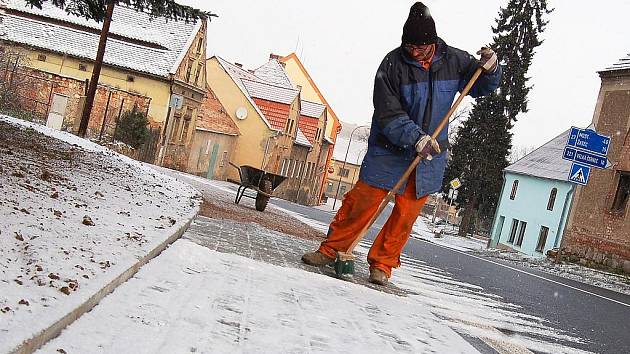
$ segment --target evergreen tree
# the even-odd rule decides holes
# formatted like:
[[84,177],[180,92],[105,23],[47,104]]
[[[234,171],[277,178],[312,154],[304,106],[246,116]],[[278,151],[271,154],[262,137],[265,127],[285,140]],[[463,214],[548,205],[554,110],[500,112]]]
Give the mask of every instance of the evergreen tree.
[[510,0],[506,7],[500,9],[496,27],[492,28],[494,35],[490,47],[494,49],[503,68],[503,76],[499,89],[491,95],[477,99],[473,106],[469,119],[463,123],[453,142],[452,159],[447,167],[444,190],[451,188],[447,183],[458,176],[462,182],[457,199],[458,206],[464,208],[462,223],[460,227],[460,236],[472,231],[472,225],[487,224],[494,215],[503,182],[503,169],[508,166],[508,158],[511,147],[512,135],[510,131],[519,114],[527,112],[527,95],[529,91],[527,72],[530,66],[535,50],[543,41],[538,37],[544,30],[548,22],[544,18],[553,10],[547,8],[547,0]]
[[49,2],[58,7],[63,9],[69,14],[95,20],[99,22],[103,21],[106,16],[106,10],[107,4],[113,3],[126,5],[139,11],[144,11],[149,13],[155,17],[159,16],[171,19],[182,19],[187,20],[196,19],[216,15],[196,9],[189,6],[181,5],[172,0],[25,0],[29,5],[41,9],[43,3]]
[[149,137],[148,120],[145,114],[141,112],[134,106],[133,110],[125,112],[118,123],[115,132],[115,139],[124,143],[136,149],[141,147],[146,142]]

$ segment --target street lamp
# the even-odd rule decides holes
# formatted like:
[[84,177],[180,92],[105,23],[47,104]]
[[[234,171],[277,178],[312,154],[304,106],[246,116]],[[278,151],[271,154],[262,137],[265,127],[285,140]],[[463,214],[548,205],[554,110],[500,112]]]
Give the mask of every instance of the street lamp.
[[356,127],[352,130],[346,151],[344,159],[343,164],[340,171],[339,172],[339,176],[338,185],[333,203],[333,212],[335,209],[336,203],[338,196],[341,184],[342,176],[342,171],[345,170],[346,163],[348,155],[352,140],[353,134],[360,128],[364,128],[369,127],[366,125],[362,125]]

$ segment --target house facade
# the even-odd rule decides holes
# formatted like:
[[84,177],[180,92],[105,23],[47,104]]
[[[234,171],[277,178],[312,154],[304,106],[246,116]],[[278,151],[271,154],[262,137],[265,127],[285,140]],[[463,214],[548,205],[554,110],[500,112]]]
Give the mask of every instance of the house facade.
[[[114,134],[120,115],[135,108],[146,114],[151,128],[151,137],[142,156],[134,156],[149,162],[159,162],[169,145],[163,144],[170,118],[174,116],[189,118],[189,123],[181,123],[178,134],[183,138],[178,143],[188,143],[194,126],[195,113],[205,95],[204,77],[200,77],[195,83],[192,79],[206,72],[197,66],[205,55],[206,21],[186,22],[155,18],[120,4],[115,9],[96,96],[88,127],[88,136],[93,139],[106,140]],[[17,77],[21,78],[18,108],[58,129],[74,130],[82,111],[82,105],[92,73],[102,24],[72,15],[45,1],[41,9],[29,7],[23,0],[5,0],[0,5],[0,50],[22,58],[23,64]],[[172,93],[181,94],[184,98],[177,111],[169,107]],[[3,77],[9,77],[5,70]]]
[[226,180],[230,171],[232,168],[229,164],[232,158],[240,133],[236,125],[229,116],[227,112],[210,87],[207,87],[207,95],[202,105],[197,119],[192,143],[190,148],[188,165],[186,169],[186,172],[211,179]]
[[563,249],[581,263],[596,266],[601,266],[630,273],[630,90],[630,54],[613,65],[600,72],[601,84],[593,119],[593,125],[598,133],[610,136],[611,140],[608,158],[613,165],[606,170],[592,169],[588,185],[577,188],[573,209],[569,218]]
[[301,97],[305,100],[326,106],[325,128],[323,134],[323,142],[324,148],[327,152],[325,158],[326,164],[318,165],[316,170],[317,178],[320,183],[318,194],[323,198],[325,184],[330,174],[334,172],[332,165],[333,155],[337,136],[341,130],[341,125],[340,120],[304,66],[295,53],[283,57],[272,54],[269,57],[278,59],[283,64],[289,78],[295,85],[301,87]]
[[571,162],[562,159],[563,150],[568,138],[568,130],[508,167],[504,171],[504,182],[491,233],[490,247],[494,247],[511,249],[532,256],[543,257],[547,251],[560,245],[567,221],[575,188],[573,184],[567,181],[570,172]]
[[[273,192],[276,196],[304,204],[313,204],[318,200],[319,190],[313,187],[321,182],[315,171],[323,150],[328,153],[323,134],[326,119],[325,106],[314,102],[301,100],[301,87],[293,85],[284,69],[284,65],[274,58],[255,70],[246,70],[239,64],[229,62],[219,57],[212,57],[207,62],[207,75],[209,87],[214,93],[230,118],[237,126],[239,134],[229,161],[238,166],[247,165],[287,177],[285,181]],[[239,177],[237,169],[233,168],[227,171],[227,179],[238,181]]]

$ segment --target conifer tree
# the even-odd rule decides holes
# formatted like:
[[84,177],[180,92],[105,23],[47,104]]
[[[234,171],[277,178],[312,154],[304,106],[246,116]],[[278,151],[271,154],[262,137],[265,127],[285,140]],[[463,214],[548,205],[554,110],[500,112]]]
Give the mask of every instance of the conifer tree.
[[492,29],[494,34],[493,41],[490,45],[496,52],[503,69],[502,81],[498,90],[491,95],[477,99],[472,108],[469,119],[462,124],[453,142],[452,159],[447,167],[444,190],[449,191],[448,182],[457,177],[463,182],[458,193],[457,202],[460,208],[464,208],[462,222],[460,226],[460,235],[465,235],[481,223],[487,225],[494,215],[503,182],[503,169],[508,166],[508,157],[511,149],[512,135],[510,131],[519,114],[527,112],[527,96],[531,88],[528,84],[527,74],[536,48],[542,44],[540,37],[548,22],[545,18],[553,9],[548,9],[546,0],[510,0],[506,7],[500,9],[496,25]]

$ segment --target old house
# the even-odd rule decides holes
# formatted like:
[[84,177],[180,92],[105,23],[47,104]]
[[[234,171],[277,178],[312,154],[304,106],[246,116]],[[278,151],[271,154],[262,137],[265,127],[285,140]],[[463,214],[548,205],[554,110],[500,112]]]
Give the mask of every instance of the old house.
[[325,128],[323,132],[323,138],[322,149],[327,153],[325,157],[326,165],[317,165],[316,174],[321,184],[319,190],[320,198],[323,197],[325,184],[328,177],[334,170],[332,165],[333,151],[337,136],[341,129],[341,124],[338,117],[313,79],[295,53],[292,53],[286,56],[282,57],[272,54],[269,57],[278,59],[279,62],[283,64],[289,78],[294,85],[301,87],[301,96],[303,100],[320,104],[326,106],[326,117]]
[[560,244],[571,206],[575,185],[567,181],[570,172],[571,162],[563,159],[562,154],[568,138],[569,131],[566,131],[504,169],[504,182],[492,229],[490,243],[491,247],[508,248],[528,255],[543,257],[549,249],[557,248]]
[[228,162],[231,160],[240,133],[236,125],[229,116],[224,108],[210,87],[207,87],[207,95],[202,105],[197,118],[193,140],[190,149],[188,165],[186,169],[186,172],[212,179],[225,180],[231,167]]
[[601,84],[593,119],[593,124],[597,132],[611,137],[608,159],[612,162],[612,166],[606,170],[592,169],[588,185],[577,188],[572,210],[569,217],[565,239],[562,245],[564,249],[585,264],[598,265],[630,273],[630,95],[630,54],[615,64],[599,72]]
[[[180,158],[179,146],[189,144],[195,125],[196,113],[205,95],[205,62],[206,20],[190,22],[168,20],[164,18],[150,18],[148,13],[139,12],[120,4],[115,10],[97,93],[88,128],[88,135],[94,139],[110,139],[116,129],[118,118],[135,107],[146,114],[152,130],[150,142],[145,145],[143,153],[135,157],[151,162],[160,162],[164,156],[167,161]],[[31,114],[58,129],[72,130],[82,111],[82,102],[92,70],[102,24],[69,14],[48,2],[44,2],[42,9],[32,8],[22,0],[6,0],[0,3],[0,48],[21,58],[18,108]],[[175,150],[170,154],[171,147]]]
[[[317,165],[323,165],[328,152],[323,133],[326,125],[326,107],[318,103],[301,100],[301,87],[293,85],[284,69],[284,65],[274,58],[255,70],[246,70],[239,64],[232,64],[219,57],[212,57],[207,62],[208,78],[209,86],[238,128],[239,135],[229,162],[239,166],[248,165],[287,177],[285,182],[274,191],[276,196],[304,204],[314,204],[318,201],[322,175],[316,173]],[[238,171],[233,168],[227,172],[227,179],[238,180]]]

